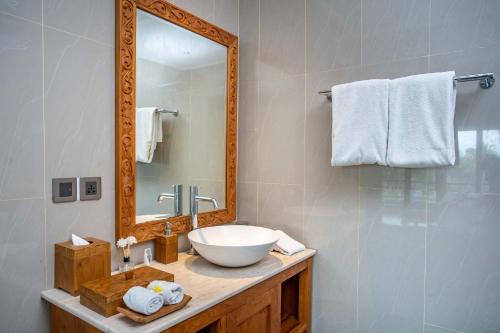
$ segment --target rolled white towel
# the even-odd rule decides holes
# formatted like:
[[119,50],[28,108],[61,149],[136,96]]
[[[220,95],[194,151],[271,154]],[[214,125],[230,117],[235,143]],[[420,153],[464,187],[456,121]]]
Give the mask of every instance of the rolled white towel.
[[305,246],[301,243],[295,240],[282,231],[280,230],[276,230],[277,235],[278,233],[279,239],[275,245],[274,244],[273,250],[289,256],[294,254],[305,250]]
[[127,307],[134,311],[147,315],[151,315],[161,309],[163,305],[163,301],[162,296],[146,288],[138,286],[133,286],[135,287],[130,288],[123,297],[123,299]]
[[163,297],[163,301],[165,305],[172,304],[178,304],[183,300],[184,294],[182,286],[176,283],[158,280],[154,280],[147,287],[148,289],[153,291],[157,293]]

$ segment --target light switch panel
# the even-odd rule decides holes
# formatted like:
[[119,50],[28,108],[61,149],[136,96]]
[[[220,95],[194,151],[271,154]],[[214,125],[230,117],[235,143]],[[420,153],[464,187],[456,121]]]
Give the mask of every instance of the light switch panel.
[[81,177],[79,181],[80,195],[80,200],[83,201],[93,200],[97,200],[101,199],[101,177]]
[[72,202],[77,200],[77,178],[53,178],[52,181],[52,201],[55,203]]

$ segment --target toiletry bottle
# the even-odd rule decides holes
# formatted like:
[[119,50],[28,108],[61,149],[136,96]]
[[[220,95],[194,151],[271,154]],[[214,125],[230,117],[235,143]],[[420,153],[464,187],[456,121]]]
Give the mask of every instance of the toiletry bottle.
[[152,260],[152,253],[151,248],[146,248],[144,251],[144,265],[149,266],[151,264]]
[[165,235],[159,235],[156,239],[155,243],[156,247],[156,261],[166,264],[177,261],[178,259],[178,237],[176,234],[172,234],[171,229],[171,224],[167,222],[165,229]]

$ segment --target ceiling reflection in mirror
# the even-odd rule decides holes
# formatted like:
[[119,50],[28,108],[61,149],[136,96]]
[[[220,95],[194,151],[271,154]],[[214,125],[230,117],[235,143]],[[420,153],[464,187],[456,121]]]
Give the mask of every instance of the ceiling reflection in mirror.
[[[226,150],[226,90],[227,48],[204,37],[140,10],[137,10],[136,46],[136,222],[140,223],[162,219],[177,215],[189,215],[189,185],[198,185],[200,196],[213,198],[217,201],[219,208],[225,208]],[[174,194],[173,185],[183,185],[177,206],[170,194]],[[199,202],[199,212],[210,211],[214,209],[210,203]],[[159,200],[161,193],[166,195]]]

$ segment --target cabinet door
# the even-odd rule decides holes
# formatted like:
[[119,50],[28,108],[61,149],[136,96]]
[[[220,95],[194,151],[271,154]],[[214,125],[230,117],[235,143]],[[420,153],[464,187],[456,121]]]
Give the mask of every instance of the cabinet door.
[[280,294],[279,285],[265,292],[257,297],[250,297],[237,309],[227,315],[227,333],[280,333]]

